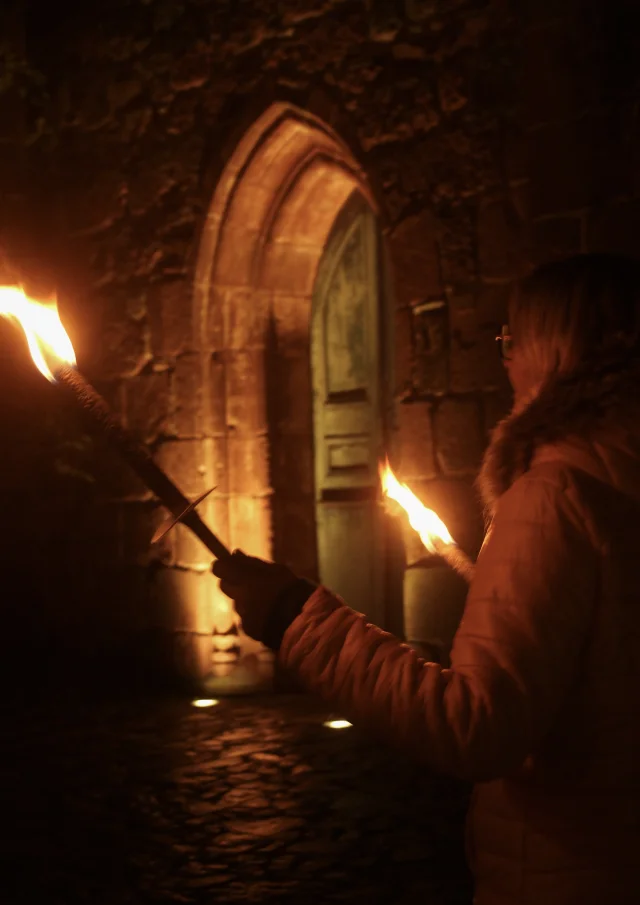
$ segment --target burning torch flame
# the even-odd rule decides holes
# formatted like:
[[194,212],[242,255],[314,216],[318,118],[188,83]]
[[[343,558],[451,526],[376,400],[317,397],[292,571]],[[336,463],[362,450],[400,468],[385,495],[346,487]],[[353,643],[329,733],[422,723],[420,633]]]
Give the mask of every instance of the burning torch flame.
[[383,492],[391,499],[397,502],[407,513],[411,527],[418,533],[423,544],[430,553],[437,553],[437,543],[449,545],[455,543],[444,523],[435,512],[425,507],[409,488],[406,484],[400,483],[397,479],[387,461],[384,466],[379,469]]
[[57,362],[61,364],[76,365],[75,353],[71,341],[60,320],[56,303],[44,304],[31,299],[19,288],[14,286],[0,286],[0,315],[17,320],[24,331],[32,358],[39,371],[51,382],[55,382],[55,377],[47,362]]

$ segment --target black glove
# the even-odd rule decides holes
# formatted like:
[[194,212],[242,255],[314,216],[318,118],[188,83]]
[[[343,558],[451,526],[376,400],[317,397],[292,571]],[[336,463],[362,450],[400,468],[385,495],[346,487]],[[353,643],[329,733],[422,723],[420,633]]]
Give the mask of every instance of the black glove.
[[288,567],[249,556],[236,549],[230,556],[218,560],[213,564],[212,571],[219,579],[222,592],[233,600],[246,634],[275,650],[279,647],[285,631],[300,612],[306,601],[315,588],[313,584],[297,577]]

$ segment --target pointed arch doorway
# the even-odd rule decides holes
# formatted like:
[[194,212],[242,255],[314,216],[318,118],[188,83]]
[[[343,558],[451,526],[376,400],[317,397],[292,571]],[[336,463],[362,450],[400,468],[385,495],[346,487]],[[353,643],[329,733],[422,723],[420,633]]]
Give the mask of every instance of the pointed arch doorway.
[[[222,174],[203,231],[195,283],[195,321],[202,351],[202,419],[211,434],[205,440],[209,478],[218,488],[207,501],[212,525],[229,545],[255,555],[287,562],[297,573],[322,581],[379,624],[389,626],[389,588],[385,521],[378,498],[377,464],[389,437],[391,400],[391,349],[382,272],[382,244],[375,204],[365,177],[348,149],[326,124],[296,107],[275,103],[244,135]],[[220,631],[233,619],[225,600],[217,596],[213,607],[214,629]],[[243,639],[244,650],[252,650],[251,641]]]

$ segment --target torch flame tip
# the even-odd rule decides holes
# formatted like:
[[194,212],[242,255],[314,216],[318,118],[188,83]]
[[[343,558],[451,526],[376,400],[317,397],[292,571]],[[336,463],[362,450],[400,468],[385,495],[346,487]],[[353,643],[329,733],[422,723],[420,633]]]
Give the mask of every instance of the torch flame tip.
[[384,466],[380,470],[382,488],[385,495],[397,502],[407,513],[411,527],[417,531],[423,544],[429,552],[436,553],[438,543],[453,544],[453,540],[445,524],[434,511],[425,507],[405,483],[399,481],[391,468],[387,459]]
[[47,302],[36,301],[28,296],[21,286],[0,286],[0,315],[16,320],[24,331],[32,358],[39,371],[51,382],[55,382],[54,371],[57,365],[76,365],[76,358],[72,343],[60,319],[55,295]]

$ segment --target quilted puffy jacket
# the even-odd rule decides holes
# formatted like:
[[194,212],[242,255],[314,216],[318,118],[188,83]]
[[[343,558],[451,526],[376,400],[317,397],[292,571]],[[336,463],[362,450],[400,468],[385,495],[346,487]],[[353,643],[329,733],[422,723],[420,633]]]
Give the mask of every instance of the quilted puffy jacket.
[[479,557],[460,627],[455,638],[449,670],[420,659],[416,653],[351,609],[323,586],[315,590],[284,635],[279,658],[310,688],[341,709],[345,716],[436,769],[476,783],[468,821],[469,853],[476,880],[476,905],[640,905],[640,416],[623,429],[600,421],[588,430],[576,415],[579,431],[572,433],[571,417],[565,418],[567,428],[550,431],[552,440],[534,443],[533,455],[521,454],[521,424],[511,417],[500,429],[484,465],[494,497],[492,526]]

